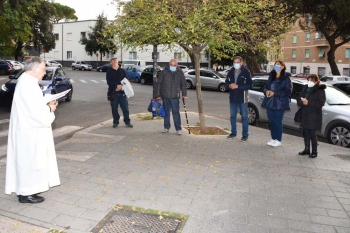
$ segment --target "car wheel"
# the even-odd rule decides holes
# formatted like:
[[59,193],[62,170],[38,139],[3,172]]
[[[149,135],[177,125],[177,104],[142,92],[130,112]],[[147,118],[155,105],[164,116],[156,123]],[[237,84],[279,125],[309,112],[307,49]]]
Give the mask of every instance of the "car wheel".
[[146,84],[146,80],[143,78],[141,78],[140,82],[142,85]]
[[340,146],[350,148],[350,126],[349,124],[341,123],[337,123],[339,124],[334,124],[334,125],[330,127],[327,133],[327,139],[329,143]]
[[98,69],[99,72],[102,72],[102,69]]
[[218,91],[225,92],[226,92],[226,85],[224,84],[220,84],[218,88],[220,90]]
[[81,70],[84,71],[85,71],[85,67],[82,67]]
[[6,75],[7,71],[3,69],[0,70],[0,75]]
[[248,112],[249,124],[252,125],[256,125],[259,118],[259,114],[257,108],[252,104],[248,104]]
[[187,80],[186,83],[186,87],[187,89],[191,89],[193,86],[191,81]]
[[72,66],[72,70],[75,70],[75,68],[76,67]]
[[71,85],[70,89],[71,87],[71,91],[66,95],[66,99],[65,100],[66,102],[70,102],[72,100],[73,88]]

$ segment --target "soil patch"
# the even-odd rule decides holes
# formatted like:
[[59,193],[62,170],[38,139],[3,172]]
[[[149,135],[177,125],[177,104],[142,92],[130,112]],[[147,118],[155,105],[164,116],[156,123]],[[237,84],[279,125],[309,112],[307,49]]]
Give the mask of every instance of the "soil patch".
[[[205,127],[205,133],[202,134],[200,131],[200,127],[195,127],[191,126],[193,127],[189,127],[191,134],[198,135],[229,135],[229,133],[223,129],[222,129],[218,127]],[[188,130],[188,127],[184,127],[184,129]]]

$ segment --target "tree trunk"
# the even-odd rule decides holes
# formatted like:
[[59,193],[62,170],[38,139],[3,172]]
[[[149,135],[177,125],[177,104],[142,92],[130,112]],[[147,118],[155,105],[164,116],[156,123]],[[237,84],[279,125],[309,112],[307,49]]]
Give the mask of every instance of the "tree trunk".
[[246,52],[246,61],[247,67],[250,71],[252,73],[260,73],[260,68],[257,63],[255,59],[254,54],[250,49],[247,49]]
[[195,51],[195,49],[192,50],[194,50],[191,57],[192,59],[192,55],[194,59],[192,62],[194,63],[195,67],[196,86],[196,90],[198,106],[199,119],[200,123],[200,130],[201,134],[204,134],[205,132],[205,120],[203,108],[203,101],[201,88],[200,71],[200,51]]
[[327,53],[327,59],[331,69],[332,75],[340,75],[340,73],[337,65],[335,61],[335,49],[336,51],[335,40],[333,43],[329,42],[330,46],[330,48],[328,52]]
[[23,43],[22,41],[18,41],[16,44],[14,54],[15,60],[19,61],[18,60],[18,58],[22,55]]

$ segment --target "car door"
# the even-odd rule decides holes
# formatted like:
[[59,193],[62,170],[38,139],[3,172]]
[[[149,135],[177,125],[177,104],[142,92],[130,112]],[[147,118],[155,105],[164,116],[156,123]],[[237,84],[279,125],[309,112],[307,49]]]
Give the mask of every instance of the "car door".
[[262,102],[265,96],[263,92],[264,87],[267,81],[267,79],[254,79],[253,82],[252,89],[249,90],[249,103],[254,105],[258,111],[260,121],[268,121],[266,109],[261,107]]
[[[58,93],[65,91],[67,89],[66,86],[65,74],[63,73],[62,69],[56,69],[53,80],[54,89],[55,89],[57,94]],[[62,80],[59,80],[60,79]]]
[[293,83],[293,90],[291,96],[290,106],[290,110],[286,110],[284,114],[283,123],[285,125],[289,127],[295,128],[299,128],[299,124],[294,122],[294,118],[295,114],[299,108],[297,105],[297,98],[304,87],[304,85],[299,83]]
[[207,71],[201,70],[200,73],[201,87],[210,87],[210,84],[213,80],[213,74]]

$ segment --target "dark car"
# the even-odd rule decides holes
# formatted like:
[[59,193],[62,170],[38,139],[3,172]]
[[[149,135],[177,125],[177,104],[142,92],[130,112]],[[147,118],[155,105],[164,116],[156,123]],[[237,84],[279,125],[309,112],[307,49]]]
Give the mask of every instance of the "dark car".
[[99,72],[105,72],[112,67],[111,66],[110,64],[104,64],[104,65],[97,67],[96,71],[97,70]]
[[12,73],[13,71],[13,66],[11,65],[12,64],[4,60],[0,60],[0,75],[7,75]]
[[[147,83],[148,83],[152,84],[153,82],[153,67],[146,67],[141,74],[140,79],[140,83],[143,85]],[[157,77],[161,71],[161,69],[159,68],[157,68]]]
[[[46,67],[46,73],[43,78],[39,83],[39,85],[44,95],[47,94],[55,94],[60,93],[69,89],[72,90],[59,100],[71,101],[73,92],[73,87],[69,77],[65,73],[63,69],[59,67]],[[9,76],[10,80],[2,85],[0,92],[0,97],[5,105],[11,105],[15,89],[18,79],[22,75],[23,71],[17,74]]]

